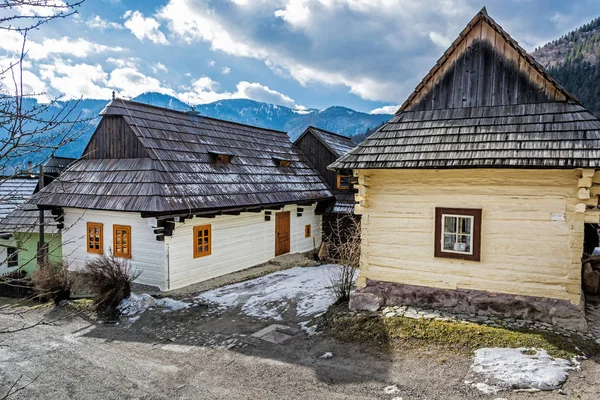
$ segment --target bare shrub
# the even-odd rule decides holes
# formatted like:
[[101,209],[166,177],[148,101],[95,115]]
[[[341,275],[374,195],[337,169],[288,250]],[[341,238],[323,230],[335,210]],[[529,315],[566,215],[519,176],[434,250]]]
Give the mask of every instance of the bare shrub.
[[359,267],[361,242],[360,235],[361,231],[360,220],[353,215],[345,215],[333,221],[325,231],[325,237],[326,261],[336,265],[329,270],[330,287],[333,293],[339,301],[343,301],[348,300],[354,284],[354,280]]
[[63,300],[69,299],[72,285],[72,281],[68,269],[68,265],[64,262],[46,261],[30,275],[34,286],[34,289],[39,297],[53,300],[58,305]]
[[94,293],[94,305],[97,312],[108,317],[113,317],[117,315],[117,307],[122,300],[129,297],[131,293],[131,284],[139,275],[133,271],[131,265],[127,259],[117,258],[112,253],[109,255],[103,255],[94,258],[87,261],[86,268],[84,275],[88,285]]

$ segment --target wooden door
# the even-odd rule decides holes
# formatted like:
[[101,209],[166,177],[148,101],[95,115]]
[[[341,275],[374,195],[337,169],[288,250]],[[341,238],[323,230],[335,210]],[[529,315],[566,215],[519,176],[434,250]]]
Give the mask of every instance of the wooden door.
[[276,213],[275,224],[275,256],[288,253],[290,252],[290,212],[289,211],[283,212]]

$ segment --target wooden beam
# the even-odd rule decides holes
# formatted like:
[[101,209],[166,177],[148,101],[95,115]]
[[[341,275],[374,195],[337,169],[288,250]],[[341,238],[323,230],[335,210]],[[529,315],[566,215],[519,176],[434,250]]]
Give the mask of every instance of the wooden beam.
[[590,190],[586,188],[580,188],[578,192],[578,199],[583,200],[585,200],[590,199],[591,195],[590,194]]
[[588,177],[584,176],[578,180],[578,186],[581,188],[588,188],[592,187],[592,177]]

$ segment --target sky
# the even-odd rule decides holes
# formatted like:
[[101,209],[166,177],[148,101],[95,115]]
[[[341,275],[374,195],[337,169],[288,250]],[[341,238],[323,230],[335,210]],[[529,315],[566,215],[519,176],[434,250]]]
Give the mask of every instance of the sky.
[[[119,97],[130,98],[148,91],[166,93],[192,105],[233,98],[246,98],[300,109],[309,108],[323,109],[329,106],[340,105],[371,113],[393,112],[406,98],[475,14],[485,5],[489,14],[529,52],[600,15],[600,0],[590,0],[322,0],[86,0],[71,17],[50,22],[28,36],[26,47],[28,51],[23,71],[24,91],[44,100],[55,97],[109,99],[113,89]],[[6,66],[21,49],[23,40],[17,32],[0,31],[0,66]],[[10,77],[4,74],[1,90],[11,90]]]

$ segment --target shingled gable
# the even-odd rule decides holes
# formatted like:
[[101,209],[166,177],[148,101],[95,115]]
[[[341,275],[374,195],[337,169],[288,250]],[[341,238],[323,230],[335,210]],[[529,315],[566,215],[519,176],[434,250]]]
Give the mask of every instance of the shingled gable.
[[392,119],[359,146],[330,166],[335,169],[436,168],[594,168],[600,166],[600,121],[580,104],[577,99],[563,88],[490,17],[484,8],[477,14],[400,108]]
[[[192,113],[181,112],[119,99],[110,102],[101,114],[103,118],[88,145],[82,158],[63,173],[60,180],[52,183],[35,196],[40,207],[64,207],[141,212],[145,215],[171,215],[175,213],[192,213],[219,210],[243,210],[247,208],[318,201],[332,196],[326,185],[304,156],[290,141],[286,133],[209,118]],[[217,152],[233,155],[230,163],[216,163],[209,152]],[[273,164],[273,158],[289,160],[290,166],[283,168]]]

